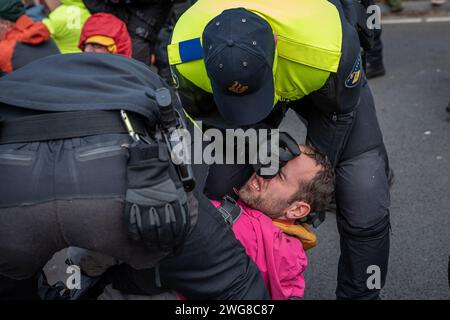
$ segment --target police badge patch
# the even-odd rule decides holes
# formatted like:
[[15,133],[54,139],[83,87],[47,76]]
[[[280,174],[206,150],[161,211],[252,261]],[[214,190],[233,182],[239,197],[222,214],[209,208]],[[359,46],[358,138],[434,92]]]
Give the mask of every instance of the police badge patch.
[[361,64],[362,64],[361,60],[361,56],[359,55],[355,63],[351,72],[347,78],[345,82],[345,86],[348,88],[352,88],[358,85],[359,81],[361,77]]

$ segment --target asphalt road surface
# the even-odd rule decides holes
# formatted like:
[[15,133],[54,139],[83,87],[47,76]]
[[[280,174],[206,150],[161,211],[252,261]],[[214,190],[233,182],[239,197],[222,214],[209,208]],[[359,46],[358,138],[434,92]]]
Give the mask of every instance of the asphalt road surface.
[[[450,252],[450,122],[445,120],[445,106],[450,102],[450,22],[434,23],[384,25],[383,35],[386,75],[369,81],[375,100],[379,119],[395,176],[395,183],[391,191],[391,218],[392,228],[390,262],[387,282],[382,294],[383,299],[450,299],[450,291],[447,275],[447,269]],[[309,265],[306,275],[305,299],[335,299],[334,293],[336,284],[339,243],[335,219],[331,214],[317,230],[319,245],[309,253]],[[301,138],[305,130],[298,130],[300,124],[293,114],[284,124],[284,128]]]
[[[388,278],[382,297],[386,299],[450,299],[450,290],[447,278],[447,266],[450,253],[450,122],[445,121],[445,106],[450,102],[450,22],[435,23],[403,24],[388,25],[384,27],[385,62],[387,73],[384,77],[369,81],[374,94],[380,123],[396,178],[391,194],[391,213],[392,229],[390,263]],[[309,252],[309,266],[306,273],[305,299],[334,299],[339,251],[339,240],[334,216],[330,215],[317,230],[319,245]],[[64,253],[59,253],[46,267],[50,282],[65,278]],[[304,137],[305,129],[292,112],[283,124],[283,128],[290,132],[300,141]]]

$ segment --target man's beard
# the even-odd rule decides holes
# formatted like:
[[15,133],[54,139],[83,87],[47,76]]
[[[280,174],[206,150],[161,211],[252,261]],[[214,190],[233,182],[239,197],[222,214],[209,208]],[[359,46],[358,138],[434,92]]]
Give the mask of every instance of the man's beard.
[[246,183],[239,191],[239,196],[240,200],[246,204],[247,206],[257,210],[259,210],[258,205],[260,203],[259,199],[250,189]]
[[257,194],[251,190],[246,183],[239,191],[239,199],[243,202],[249,207],[256,210],[260,211],[269,217],[274,218],[282,216],[283,212],[287,205],[284,201],[271,199],[262,195],[264,194]]

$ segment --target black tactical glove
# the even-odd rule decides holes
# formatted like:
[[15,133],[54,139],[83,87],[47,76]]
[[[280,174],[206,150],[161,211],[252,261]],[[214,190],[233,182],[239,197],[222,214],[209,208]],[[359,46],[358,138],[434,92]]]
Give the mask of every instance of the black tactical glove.
[[155,251],[176,249],[182,245],[190,229],[190,217],[187,207],[187,197],[177,177],[169,158],[166,145],[160,141],[150,144],[136,143],[129,148],[130,157],[127,169],[127,184],[125,212],[126,221],[128,228],[128,233],[131,239],[144,242],[149,249]]
[[255,165],[254,166],[257,175],[262,177],[266,179],[270,179],[276,176],[281,168],[289,161],[294,158],[300,155],[301,153],[299,145],[292,136],[285,132],[279,132],[279,143],[274,144],[276,150],[271,150],[272,146],[271,140],[275,136],[270,136],[268,140],[261,142],[262,143],[267,143],[267,155],[270,159],[273,153],[278,155],[279,162],[278,163],[278,169],[273,172],[269,174],[263,172],[262,168],[269,168],[272,164],[271,163],[263,164],[260,162]]

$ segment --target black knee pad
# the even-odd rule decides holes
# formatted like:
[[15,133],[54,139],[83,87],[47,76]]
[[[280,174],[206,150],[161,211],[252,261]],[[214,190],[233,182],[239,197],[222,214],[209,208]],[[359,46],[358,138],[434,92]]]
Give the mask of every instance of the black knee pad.
[[376,148],[362,154],[340,163],[336,170],[336,198],[338,214],[350,226],[350,230],[370,230],[389,215],[390,198],[388,178],[386,169],[387,165],[384,148]]
[[372,240],[383,237],[390,229],[390,215],[388,210],[385,216],[376,221],[370,226],[362,227],[352,225],[341,216],[338,216],[337,219],[338,230],[341,235],[350,238],[357,240],[360,239],[368,240]]

